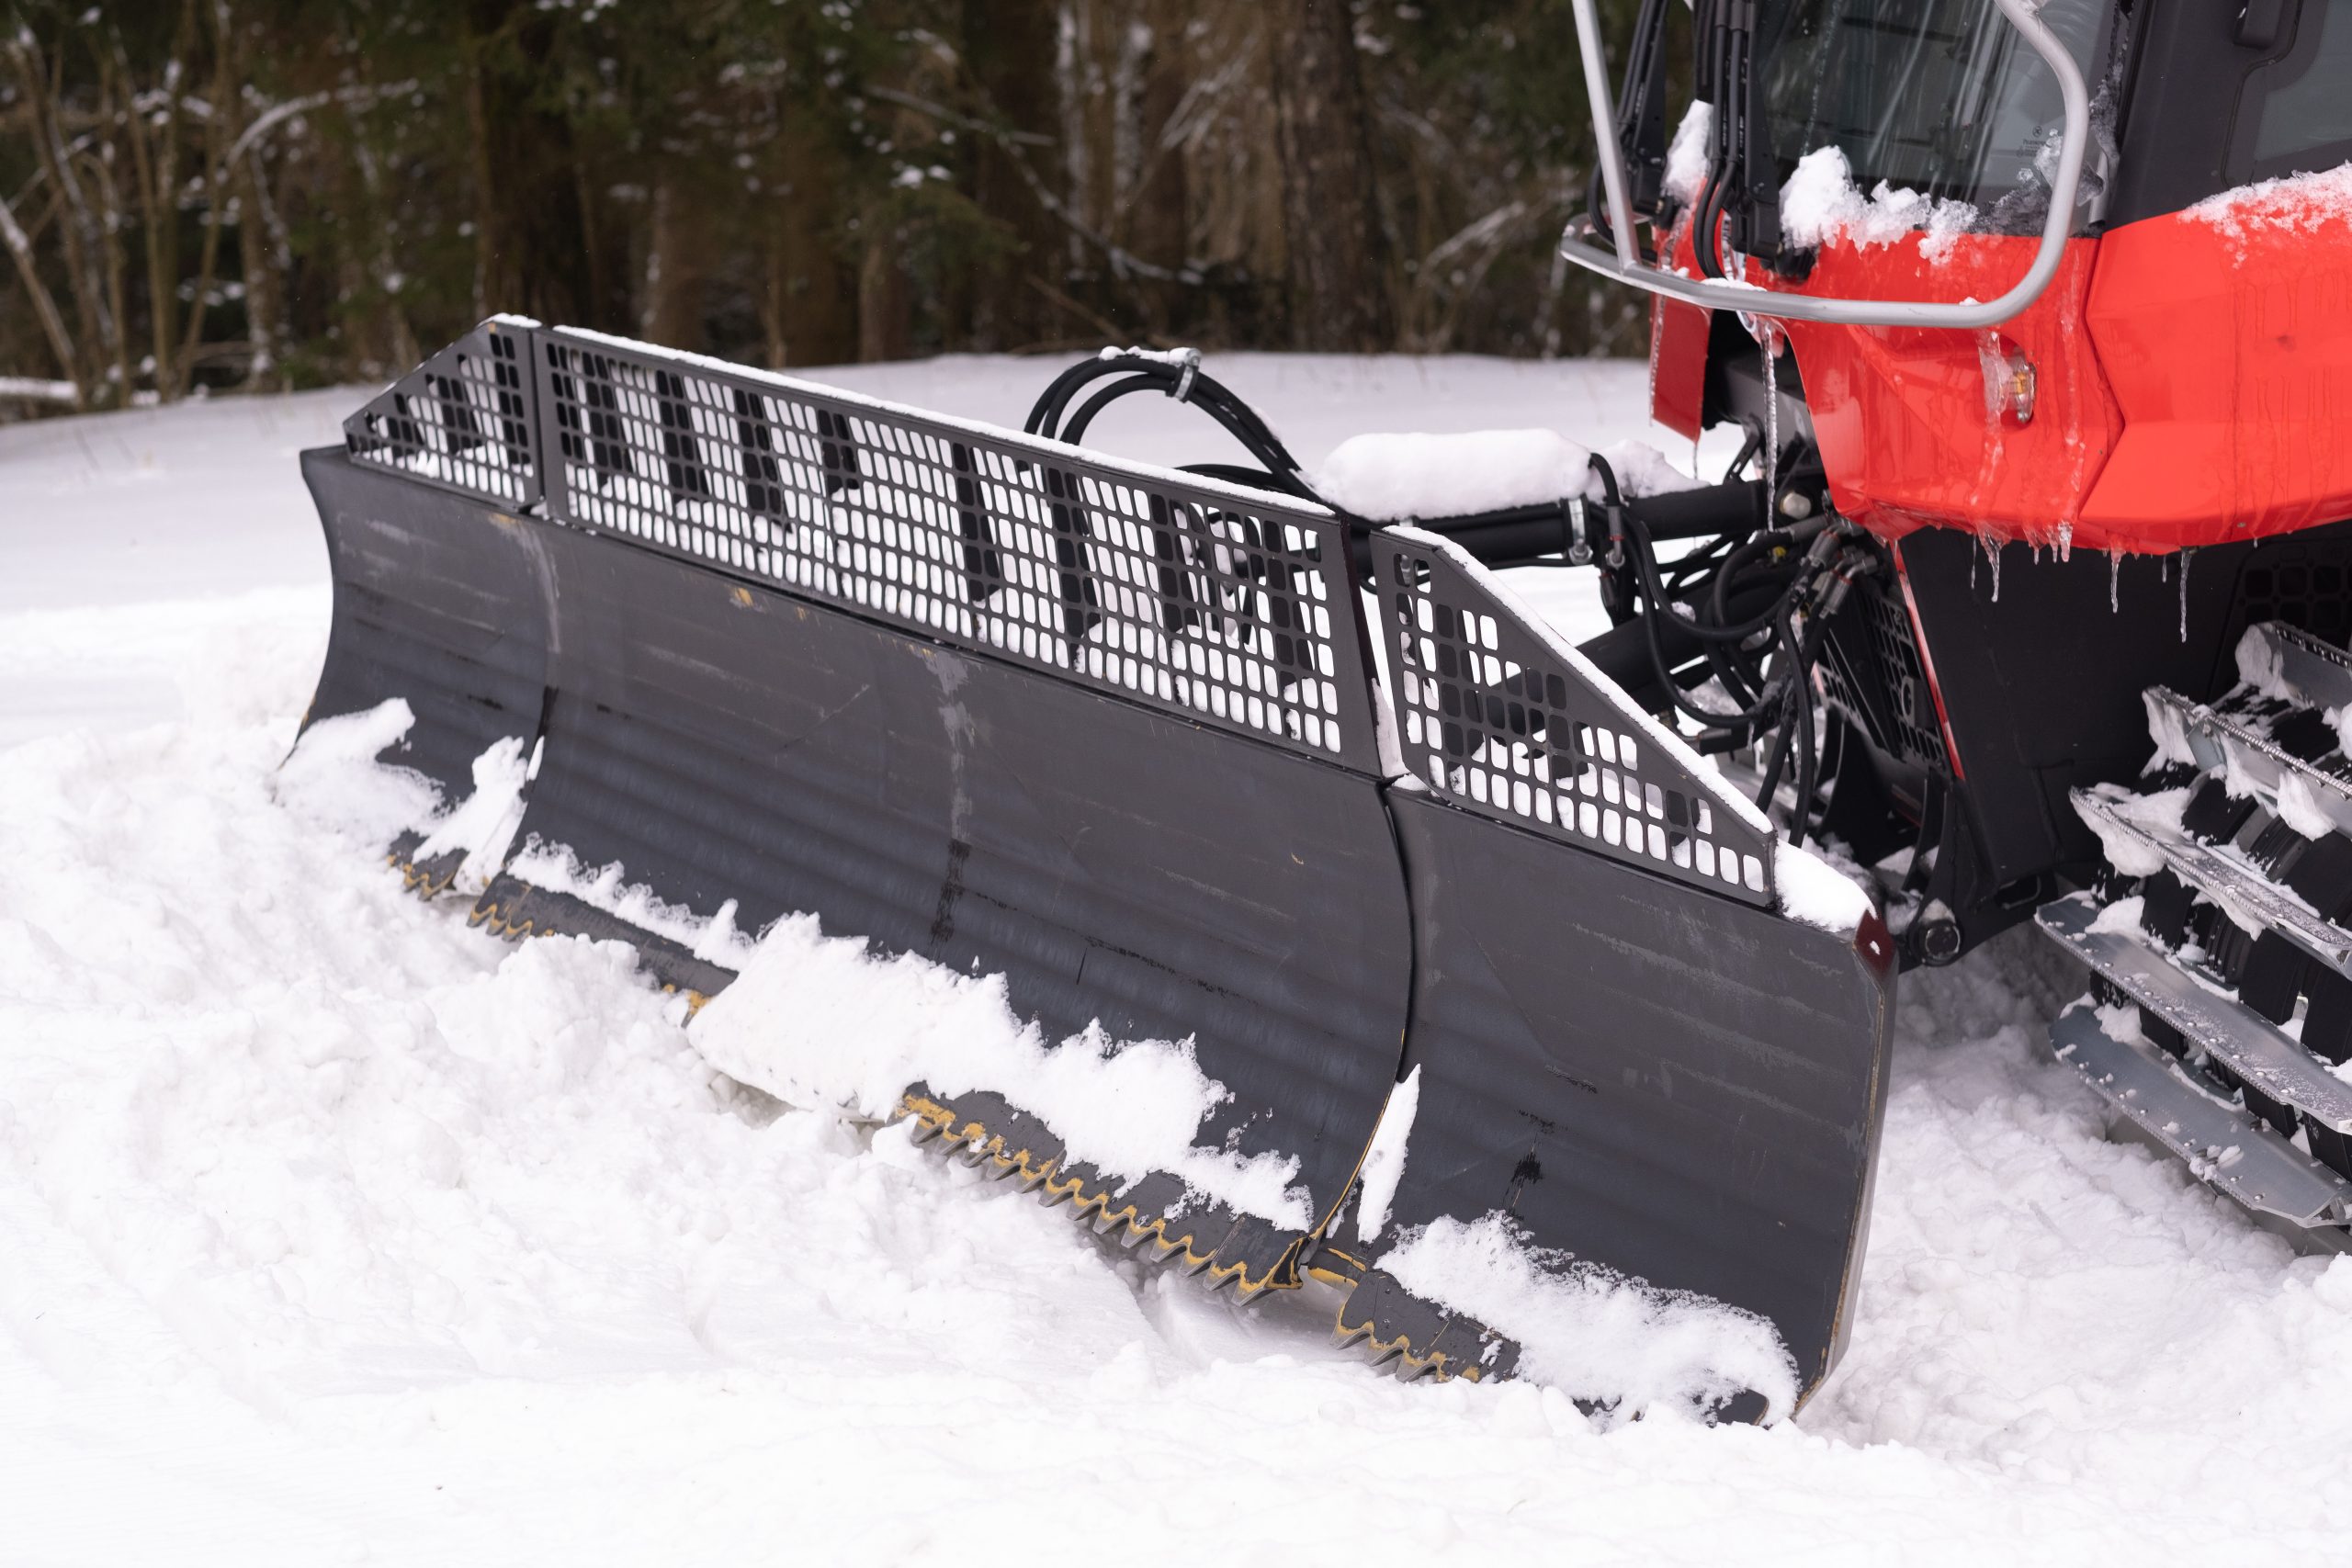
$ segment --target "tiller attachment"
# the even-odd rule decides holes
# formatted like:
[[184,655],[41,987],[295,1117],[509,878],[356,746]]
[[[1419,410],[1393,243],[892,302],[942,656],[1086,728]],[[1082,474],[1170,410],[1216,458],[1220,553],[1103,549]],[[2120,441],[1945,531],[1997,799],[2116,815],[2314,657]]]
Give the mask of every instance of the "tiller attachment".
[[1787,852],[1757,810],[1443,537],[1345,518],[1311,502],[594,334],[503,319],[487,322],[355,416],[345,446],[303,455],[334,562],[334,637],[310,723],[404,698],[415,718],[396,762],[463,799],[493,747],[533,759],[512,838],[415,860],[422,830],[389,847],[416,886],[438,893],[472,856],[479,920],[499,931],[623,938],[662,981],[707,998],[733,980],[751,936],[796,913],[966,976],[1003,976],[1005,1003],[1045,1041],[1183,1042],[1218,1097],[1192,1141],[1224,1158],[1292,1161],[1280,1204],[1083,1159],[1012,1082],[943,1093],[915,1082],[896,1107],[918,1131],[1247,1294],[1318,1279],[1353,1287],[1340,1325],[1417,1372],[1542,1375],[1596,1404],[1611,1401],[1604,1341],[1575,1342],[1578,1306],[1630,1297],[1653,1319],[1711,1313],[1776,1345],[1781,1370],[1715,1366],[1680,1393],[1717,1415],[1782,1415],[1827,1372],[1850,1308],[1884,1087],[1892,952],[1874,917],[1829,930],[1781,912]]

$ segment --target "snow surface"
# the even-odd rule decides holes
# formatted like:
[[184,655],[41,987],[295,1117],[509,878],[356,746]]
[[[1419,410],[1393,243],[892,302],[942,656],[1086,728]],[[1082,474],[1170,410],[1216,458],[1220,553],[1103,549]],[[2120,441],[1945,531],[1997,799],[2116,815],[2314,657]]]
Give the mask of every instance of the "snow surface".
[[[798,1112],[715,1072],[688,1037],[682,1001],[648,987],[621,949],[563,939],[513,948],[465,925],[462,901],[420,905],[364,844],[272,798],[324,644],[324,558],[290,451],[328,438],[356,392],[62,420],[0,431],[0,1559],[14,1563],[620,1562],[741,1560],[879,1563],[1011,1552],[1150,1562],[1329,1553],[1404,1562],[1938,1563],[2293,1561],[2335,1549],[2352,1522],[2352,1262],[2299,1258],[2169,1162],[2100,1136],[2090,1095],[2030,1043],[2079,983],[2021,931],[1951,970],[1905,976],[1867,1260],[1843,1368],[1791,1424],[1713,1432],[1666,1417],[1600,1431],[1562,1395],[1529,1385],[1398,1385],[1326,1347],[1329,1303],[1277,1301],[1249,1311],[1097,1245],[1060,1213],[886,1134]],[[1269,410],[1305,461],[1363,427],[1522,424],[1539,409],[1573,439],[1644,435],[1641,367],[1232,357],[1213,371]],[[972,359],[851,372],[865,389],[975,415],[1019,413],[1052,365]],[[1103,433],[1135,457],[1213,456],[1184,431],[1161,439],[1114,409]],[[1577,573],[1518,573],[1578,636]]]
[[1955,240],[1975,223],[1979,214],[1970,203],[1929,198],[1908,187],[1894,188],[1882,179],[1866,199],[1853,183],[1847,156],[1837,146],[1824,146],[1802,156],[1780,195],[1782,234],[1798,246],[1815,248],[1839,237],[1861,250],[1894,243],[1925,230],[1920,254],[1932,264],[1948,255]]

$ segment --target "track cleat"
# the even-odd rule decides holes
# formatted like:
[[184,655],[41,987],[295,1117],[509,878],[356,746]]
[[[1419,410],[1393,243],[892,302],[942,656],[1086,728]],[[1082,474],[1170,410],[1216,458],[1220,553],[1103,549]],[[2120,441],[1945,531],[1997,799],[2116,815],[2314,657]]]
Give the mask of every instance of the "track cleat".
[[2310,1250],[2344,1250],[2352,1234],[2352,1087],[2335,1069],[2352,1055],[2352,764],[2331,716],[2352,705],[2352,659],[2298,630],[2270,623],[2248,628],[2237,651],[2242,682],[2208,705],[2159,687],[2145,696],[2156,755],[2136,786],[2075,791],[2074,806],[2105,848],[2109,872],[2098,892],[2068,895],[2039,911],[2039,927],[2089,971],[2094,989],[2052,1025],[2051,1046],[2105,1100],[2115,1126],[2173,1156],[2267,1226]]

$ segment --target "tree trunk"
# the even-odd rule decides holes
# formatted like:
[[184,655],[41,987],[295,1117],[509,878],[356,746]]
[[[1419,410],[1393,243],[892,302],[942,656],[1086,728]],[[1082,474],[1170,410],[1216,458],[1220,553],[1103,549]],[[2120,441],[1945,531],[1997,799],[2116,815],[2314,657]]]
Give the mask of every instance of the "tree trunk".
[[284,263],[288,259],[279,254],[257,150],[239,159],[229,184],[239,211],[240,257],[247,332],[253,353],[247,380],[255,389],[283,389],[287,339]]
[[858,359],[863,362],[904,359],[911,348],[910,298],[906,276],[899,263],[899,247],[894,236],[871,239],[864,252],[858,280]]
[[1008,257],[972,281],[971,347],[1002,351],[1057,339],[1064,333],[1059,311],[1047,297],[1021,280],[1032,273],[1059,289],[1066,269],[1058,264],[1066,234],[1023,176],[1017,158],[1031,157],[1031,169],[1050,186],[1059,175],[1053,141],[1059,130],[1059,88],[1055,76],[1057,7],[1042,0],[963,0],[965,62],[980,116],[1000,131],[1028,140],[1010,147],[995,137],[981,136],[973,160],[973,198],[981,210],[1004,226],[1015,246]]
[[[1163,17],[1151,38],[1142,70],[1142,91],[1138,112],[1138,166],[1126,231],[1128,246],[1146,260],[1172,269],[1183,266],[1191,251],[1191,218],[1186,161],[1182,149],[1162,144],[1188,87],[1182,40],[1184,17],[1180,14]],[[1154,281],[1139,284],[1137,291],[1146,303],[1146,333],[1159,336],[1184,304],[1185,286],[1176,282]]]
[[43,56],[29,28],[20,31],[9,45],[26,96],[25,110],[39,161],[51,183],[58,203],[58,225],[79,333],[80,361],[72,377],[100,407],[127,395],[129,388],[116,388],[108,397],[106,366],[118,358],[118,324],[107,309],[101,229],[58,124],[58,109]]
[[774,367],[845,363],[860,355],[859,279],[842,259],[832,234],[839,211],[831,160],[815,126],[803,115],[789,115],[780,136],[780,166],[784,187],[768,223],[766,274],[761,312],[769,361]]
[[674,169],[663,169],[653,190],[648,249],[639,301],[639,333],[646,339],[676,349],[699,353],[704,347],[704,285],[711,246],[706,201],[687,188]]
[[86,407],[89,390],[83,378],[80,358],[53,299],[39,275],[30,241],[6,204],[5,197],[0,197],[0,240],[15,262],[42,328],[63,375],[75,388],[74,407]]
[[1374,352],[1394,347],[1395,333],[1387,245],[1379,210],[1369,111],[1356,55],[1351,10],[1343,0],[1272,0],[1267,8],[1279,159],[1282,172],[1289,311],[1294,346],[1306,350]]
[[[532,101],[548,65],[548,25],[521,0],[474,0],[467,39],[467,106],[474,178],[476,314],[514,311],[552,322],[577,322],[588,319],[587,239],[579,201],[571,127],[565,115]],[[499,37],[511,11],[521,11],[513,39]]]

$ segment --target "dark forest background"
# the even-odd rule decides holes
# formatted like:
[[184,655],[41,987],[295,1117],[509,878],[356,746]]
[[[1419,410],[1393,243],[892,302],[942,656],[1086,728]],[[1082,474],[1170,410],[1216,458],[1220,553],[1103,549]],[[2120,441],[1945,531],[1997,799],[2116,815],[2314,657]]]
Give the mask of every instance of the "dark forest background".
[[1639,350],[1645,326],[1628,297],[1563,269],[1553,244],[1587,184],[1591,143],[1568,0],[0,0],[0,414],[389,377],[495,310],[609,330],[779,368],[948,351],[1045,351],[1119,343],[1551,355]]

